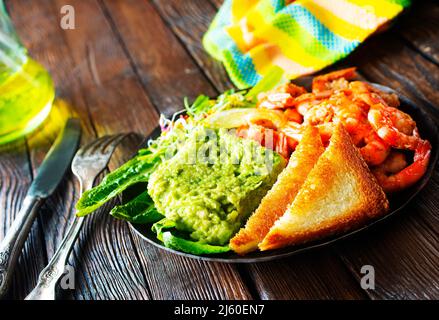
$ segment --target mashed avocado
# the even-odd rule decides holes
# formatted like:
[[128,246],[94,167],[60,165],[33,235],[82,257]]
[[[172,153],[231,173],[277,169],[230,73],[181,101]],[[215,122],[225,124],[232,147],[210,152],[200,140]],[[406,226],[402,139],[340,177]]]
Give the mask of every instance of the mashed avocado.
[[169,160],[163,162],[151,176],[148,185],[148,191],[154,202],[159,212],[175,223],[177,230],[188,232],[193,240],[215,245],[225,245],[239,229],[243,223],[259,204],[262,198],[275,182],[278,175],[285,166],[285,160],[278,154],[261,146],[255,142],[239,138],[223,130],[216,131],[202,127],[194,128],[190,136],[177,154]]

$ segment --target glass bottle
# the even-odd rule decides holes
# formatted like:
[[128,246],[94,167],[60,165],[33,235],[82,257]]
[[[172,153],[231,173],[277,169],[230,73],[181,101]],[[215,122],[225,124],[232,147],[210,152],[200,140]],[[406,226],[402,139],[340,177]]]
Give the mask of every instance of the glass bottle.
[[49,114],[54,99],[55,93],[54,85],[51,77],[45,69],[38,63],[28,56],[27,51],[21,43],[14,29],[5,7],[4,1],[0,0],[0,144],[6,143],[21,137],[30,132],[39,126]]

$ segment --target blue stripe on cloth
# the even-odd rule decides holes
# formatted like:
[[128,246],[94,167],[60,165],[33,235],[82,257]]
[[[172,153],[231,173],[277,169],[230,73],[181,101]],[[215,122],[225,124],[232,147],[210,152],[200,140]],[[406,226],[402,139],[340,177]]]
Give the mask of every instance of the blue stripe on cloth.
[[215,51],[211,53],[214,57],[224,62],[223,53],[224,49],[234,42],[225,30],[225,27],[232,24],[231,8],[233,0],[225,0],[213,22],[205,36],[207,36],[207,39],[202,39],[207,41],[213,46]]
[[[294,3],[285,7],[279,12],[279,16],[275,18],[273,22],[276,27],[290,34],[293,34],[295,30],[291,30],[296,22],[304,28],[325,47],[332,51],[338,52],[343,55],[346,55],[353,51],[360,43],[359,41],[351,41],[344,38],[333,33],[325,26],[310,12],[305,8]],[[295,20],[295,22],[291,22],[291,18]],[[288,16],[280,15],[284,14]]]
[[262,77],[258,74],[251,58],[248,54],[244,54],[234,45],[228,48],[228,49],[234,64],[231,68],[236,68],[236,72],[242,80],[249,86],[253,86],[257,84]]
[[285,7],[285,0],[271,0],[271,4],[275,13],[276,13]]
[[229,75],[236,78],[236,82],[240,83],[239,87],[242,88],[253,86],[257,84],[261,77],[256,71],[255,67],[252,60],[249,55],[244,55],[236,45],[234,41],[225,30],[225,26],[232,25],[232,0],[225,0],[219,11],[215,20],[215,28],[210,29],[208,36],[215,45],[221,56],[220,59],[226,66],[229,70],[228,71]]

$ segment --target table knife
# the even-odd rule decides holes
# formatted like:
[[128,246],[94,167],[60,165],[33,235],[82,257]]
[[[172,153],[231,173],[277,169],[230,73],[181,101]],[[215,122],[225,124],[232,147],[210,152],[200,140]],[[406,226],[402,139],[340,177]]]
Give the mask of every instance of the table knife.
[[24,199],[22,207],[16,217],[3,240],[0,243],[0,298],[4,297],[6,293],[12,277],[13,270],[27,238],[33,222],[37,214],[37,210],[45,199],[52,194],[62,179],[71,162],[79,143],[81,131],[80,123],[78,119],[70,118],[61,132],[46,156],[35,177]]

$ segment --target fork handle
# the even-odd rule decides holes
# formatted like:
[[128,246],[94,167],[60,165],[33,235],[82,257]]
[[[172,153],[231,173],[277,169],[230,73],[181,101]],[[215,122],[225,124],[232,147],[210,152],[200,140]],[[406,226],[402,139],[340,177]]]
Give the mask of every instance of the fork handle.
[[37,210],[41,203],[42,199],[32,196],[27,195],[24,200],[22,207],[14,220],[5,237],[0,244],[0,298],[2,298],[6,295],[12,276],[12,274],[16,264],[34,220],[37,214]]
[[39,276],[37,284],[35,287],[25,299],[26,300],[56,300],[56,286],[63,275],[67,264],[68,258],[81,229],[85,218],[76,217],[70,227],[67,234],[63,240],[60,246],[46,267],[42,271]]
[[[40,273],[37,284],[35,287],[25,299],[26,300],[56,300],[56,286],[63,275],[68,261],[68,258],[85,220],[85,218],[80,217],[76,217],[69,228],[69,229],[61,244],[48,264]],[[81,194],[92,187],[93,182],[92,182],[85,186],[81,186]]]

